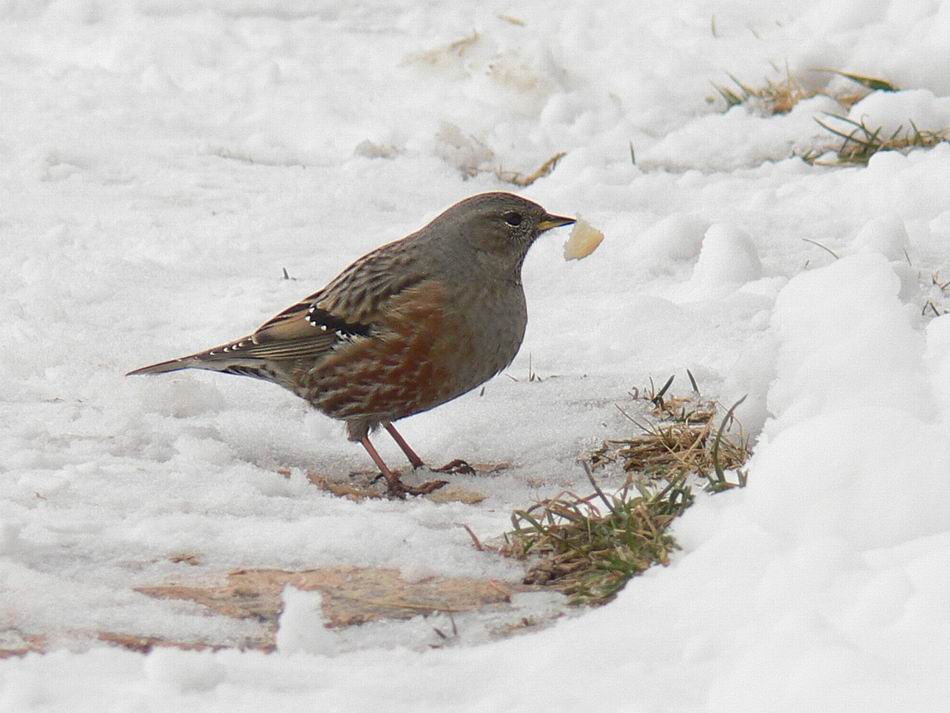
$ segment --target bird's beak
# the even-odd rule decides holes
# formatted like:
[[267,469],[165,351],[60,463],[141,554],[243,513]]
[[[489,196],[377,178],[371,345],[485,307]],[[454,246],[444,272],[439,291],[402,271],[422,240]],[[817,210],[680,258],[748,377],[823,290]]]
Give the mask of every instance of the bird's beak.
[[575,223],[576,219],[575,218],[560,216],[549,214],[545,214],[538,224],[539,233],[558,227]]

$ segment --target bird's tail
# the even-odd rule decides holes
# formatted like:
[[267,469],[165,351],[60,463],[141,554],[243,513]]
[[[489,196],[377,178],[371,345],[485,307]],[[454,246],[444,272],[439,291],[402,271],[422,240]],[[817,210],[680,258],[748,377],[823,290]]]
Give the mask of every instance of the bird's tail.
[[126,376],[150,374],[159,374],[192,368],[202,368],[203,366],[196,357],[185,357],[162,362],[136,369],[127,373]]
[[246,345],[253,344],[250,338],[243,339],[179,358],[161,362],[130,371],[126,375],[162,374],[187,369],[202,369],[215,371],[230,372],[232,367],[245,366],[255,366],[260,364],[260,360],[241,353],[241,349]]

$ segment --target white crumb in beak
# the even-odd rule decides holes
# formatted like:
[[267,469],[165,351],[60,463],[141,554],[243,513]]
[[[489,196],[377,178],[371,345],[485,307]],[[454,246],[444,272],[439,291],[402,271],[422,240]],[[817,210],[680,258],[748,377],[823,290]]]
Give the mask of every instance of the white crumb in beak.
[[564,260],[582,260],[596,250],[604,238],[604,234],[583,220],[578,218],[573,227],[568,240],[564,247]]

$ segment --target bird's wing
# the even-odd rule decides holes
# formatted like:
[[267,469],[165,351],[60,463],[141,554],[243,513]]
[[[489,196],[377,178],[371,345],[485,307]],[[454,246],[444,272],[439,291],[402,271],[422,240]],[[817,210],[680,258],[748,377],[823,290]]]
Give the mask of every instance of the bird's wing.
[[249,336],[189,356],[143,368],[129,373],[158,373],[186,368],[202,368],[223,370],[229,365],[250,365],[263,361],[281,361],[320,357],[343,343],[370,336],[384,318],[387,302],[425,279],[412,257],[411,252],[400,249],[402,240],[379,248],[356,261],[323,289],[290,306],[264,323]]
[[341,343],[369,336],[385,317],[386,306],[394,297],[423,281],[424,277],[413,260],[411,251],[400,250],[401,241],[381,247],[356,261],[323,289],[290,306],[264,323],[236,349],[240,355],[258,359],[280,360],[319,356]]
[[308,321],[336,329],[358,328],[371,325],[378,321],[388,301],[398,294],[422,281],[425,277],[414,257],[414,251],[405,249],[411,237],[378,248],[354,262],[324,288],[289,307],[260,326],[253,335],[263,339],[284,334],[284,329],[291,323]]
[[267,329],[262,328],[250,335],[197,353],[134,370],[128,375],[163,373],[191,368],[228,371],[233,367],[256,368],[264,362],[277,362],[311,357],[315,358],[330,351],[350,334],[354,334],[364,326],[358,325],[351,333],[346,333],[340,328],[331,329],[329,325],[307,320],[308,312],[286,310],[277,316],[282,319]]

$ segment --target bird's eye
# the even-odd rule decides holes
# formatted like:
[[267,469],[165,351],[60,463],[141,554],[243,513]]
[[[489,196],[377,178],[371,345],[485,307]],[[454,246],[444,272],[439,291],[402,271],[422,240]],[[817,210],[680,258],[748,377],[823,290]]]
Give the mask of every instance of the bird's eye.
[[508,225],[515,227],[520,225],[522,221],[522,217],[519,213],[512,211],[504,214],[503,218]]

